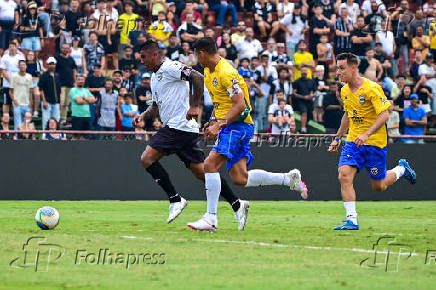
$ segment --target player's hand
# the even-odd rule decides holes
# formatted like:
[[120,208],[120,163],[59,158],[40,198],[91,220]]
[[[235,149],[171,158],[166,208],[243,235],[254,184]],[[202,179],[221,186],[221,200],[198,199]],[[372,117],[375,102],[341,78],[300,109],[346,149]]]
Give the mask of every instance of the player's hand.
[[188,111],[186,115],[186,119],[189,120],[193,119],[197,119],[198,116],[200,112],[200,108],[197,106],[191,106]]
[[365,143],[369,138],[369,137],[366,133],[358,135],[355,139],[354,142],[355,143],[357,147],[359,147]]
[[221,129],[220,124],[217,122],[216,122],[211,125],[210,124],[206,130],[205,128],[205,133],[206,139],[215,139],[215,138],[219,133]]
[[333,140],[329,146],[328,151],[329,152],[338,152],[339,150],[339,146],[340,148],[341,141],[339,141]]
[[141,120],[141,115],[138,115],[134,117],[132,121],[133,128],[134,126],[135,128],[138,127],[138,124]]

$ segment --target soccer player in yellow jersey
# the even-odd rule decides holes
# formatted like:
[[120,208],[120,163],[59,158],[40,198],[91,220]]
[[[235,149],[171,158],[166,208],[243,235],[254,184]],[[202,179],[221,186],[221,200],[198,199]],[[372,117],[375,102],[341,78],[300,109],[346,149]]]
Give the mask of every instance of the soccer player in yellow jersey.
[[[254,133],[253,121],[250,115],[251,108],[249,98],[247,85],[237,71],[224,59],[218,55],[215,39],[208,37],[198,39],[194,46],[196,55],[200,63],[204,68],[204,82],[214,104],[214,109],[211,120],[204,127],[205,136],[209,139],[213,139],[217,137],[215,145],[204,163],[205,175],[205,183],[207,199],[207,212],[198,222],[187,223],[189,227],[196,230],[217,231],[217,209],[221,183],[220,179],[219,170],[225,163],[233,182],[237,185],[248,187],[267,185],[284,185],[300,192],[302,198],[307,199],[307,187],[301,180],[301,175],[299,169],[294,169],[287,173],[272,173],[261,170],[253,170],[247,171],[247,167],[253,162],[253,156],[250,151],[250,140]],[[245,215],[245,219],[240,219],[235,215],[239,222],[239,230],[244,230],[249,204],[246,200],[242,205],[245,209],[245,213],[239,213]]]
[[382,89],[378,84],[360,76],[358,72],[359,59],[356,55],[349,53],[342,53],[337,58],[337,75],[345,85],[341,90],[341,96],[344,106],[344,114],[336,136],[328,150],[332,152],[338,152],[341,138],[348,132],[347,139],[342,149],[338,166],[339,178],[341,186],[341,192],[346,212],[345,224],[334,228],[336,230],[359,230],[355,204],[356,196],[353,184],[354,177],[364,166],[369,173],[373,189],[378,192],[384,191],[402,176],[412,184],[416,183],[416,174],[405,159],[400,160],[395,168],[387,171],[387,132],[386,125],[392,105],[387,99]]

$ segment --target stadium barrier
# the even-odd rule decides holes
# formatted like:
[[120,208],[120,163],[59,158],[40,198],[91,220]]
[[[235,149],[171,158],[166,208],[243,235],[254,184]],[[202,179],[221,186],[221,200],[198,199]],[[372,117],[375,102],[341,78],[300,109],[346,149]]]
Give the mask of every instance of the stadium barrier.
[[[153,200],[167,199],[165,195],[141,166],[140,157],[147,143],[134,140],[121,142],[114,140],[97,141],[91,140],[62,141],[54,142],[39,140],[0,140],[0,148],[2,155],[0,199],[9,200]],[[259,134],[252,144],[252,149],[255,159],[250,169],[259,168],[271,171],[283,172],[293,168],[300,168],[309,188],[310,200],[340,200],[340,189],[337,177],[337,162],[340,155],[326,152],[333,135],[307,134],[291,134],[276,142],[267,139],[271,134]],[[434,143],[418,145],[398,144],[389,144],[388,159],[388,168],[393,167],[401,157],[410,159],[418,174],[418,183],[412,186],[401,180],[386,192],[382,193],[372,192],[367,172],[359,174],[356,179],[355,186],[359,200],[436,200],[436,180],[433,176],[436,166],[434,155],[436,147]],[[204,185],[193,177],[175,155],[162,159],[162,164],[168,171],[177,190],[189,199],[205,200]],[[232,187],[237,195],[250,200],[297,200],[298,196],[281,186],[252,188]],[[79,134],[132,135],[136,132],[95,132],[61,131],[68,134]],[[213,146],[212,142],[202,143],[206,155]],[[222,173],[229,182],[229,177],[223,167]],[[40,134],[46,131],[19,132]],[[432,140],[434,136],[422,136],[423,139]],[[6,131],[13,134],[18,131]],[[399,136],[405,138],[411,136]]]

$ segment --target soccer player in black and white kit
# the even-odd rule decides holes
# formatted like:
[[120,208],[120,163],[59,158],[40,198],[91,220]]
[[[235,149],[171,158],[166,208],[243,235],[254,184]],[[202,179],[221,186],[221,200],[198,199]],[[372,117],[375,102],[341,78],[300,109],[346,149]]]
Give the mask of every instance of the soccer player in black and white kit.
[[[141,157],[141,163],[146,170],[162,188],[168,196],[170,202],[168,223],[172,222],[182,211],[187,205],[187,201],[175,190],[167,172],[158,161],[165,155],[176,154],[199,180],[204,181],[204,163],[205,156],[198,143],[199,139],[199,126],[193,118],[197,117],[200,110],[199,106],[203,96],[204,86],[204,80],[203,75],[178,61],[165,60],[157,43],[152,41],[148,41],[141,47],[141,61],[145,66],[147,70],[154,72],[151,81],[152,99],[153,103],[147,110],[133,120],[135,126],[141,121],[160,115],[164,127],[153,136]],[[250,202],[239,199],[235,196],[225,180],[221,178],[221,196],[230,203],[235,213],[235,218],[239,221],[238,229],[243,230],[245,226]]]

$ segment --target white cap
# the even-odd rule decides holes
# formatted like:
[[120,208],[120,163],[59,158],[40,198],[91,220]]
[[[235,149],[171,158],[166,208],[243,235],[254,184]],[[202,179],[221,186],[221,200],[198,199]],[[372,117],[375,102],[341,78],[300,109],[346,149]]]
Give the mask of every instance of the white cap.
[[52,63],[57,64],[57,62],[55,58],[53,57],[49,57],[46,62],[48,64]]
[[151,78],[151,77],[150,73],[146,72],[142,74],[142,78]]

